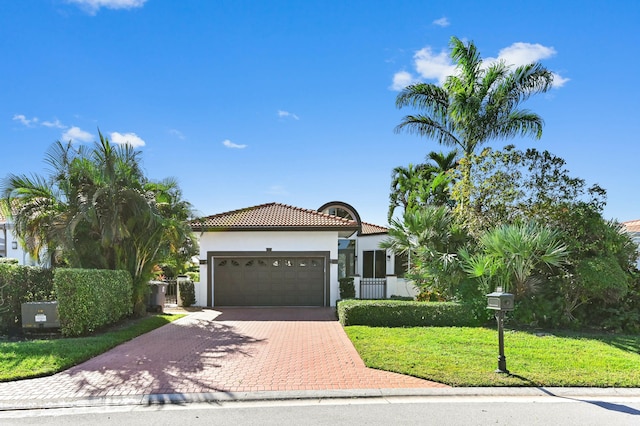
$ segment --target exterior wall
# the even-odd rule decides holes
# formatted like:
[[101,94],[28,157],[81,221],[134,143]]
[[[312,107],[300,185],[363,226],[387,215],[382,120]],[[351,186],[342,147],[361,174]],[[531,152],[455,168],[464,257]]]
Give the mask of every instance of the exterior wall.
[[[14,235],[12,225],[6,222],[4,223],[0,223],[0,238],[4,238],[6,233],[6,238],[4,242],[4,247],[0,248],[0,256],[6,252],[6,257],[9,258],[17,259],[20,265],[25,265],[34,266],[40,263],[34,259],[22,248],[18,242],[18,238]],[[17,242],[17,248],[13,250],[13,243]]]
[[[376,234],[374,235],[357,236],[356,242],[356,246],[357,262],[356,271],[358,275],[362,276],[363,266],[363,251],[381,250],[380,243],[385,240],[388,236],[387,234]],[[387,251],[387,255],[391,255],[391,258],[386,257],[386,268],[387,274],[393,274],[394,262],[393,254],[389,251]]]
[[[205,232],[200,235],[200,261],[208,259],[208,252],[252,251],[257,252],[266,252],[268,248],[275,252],[308,251],[322,251],[330,253],[330,261],[337,260],[338,256],[338,231],[239,231],[229,232]],[[208,275],[212,273],[206,264],[200,264],[200,281],[196,291],[196,306],[207,306],[207,290],[208,282],[213,282],[213,277]],[[329,275],[330,305],[334,307],[336,301],[339,297],[339,284],[337,278],[337,265],[331,262],[327,274]]]

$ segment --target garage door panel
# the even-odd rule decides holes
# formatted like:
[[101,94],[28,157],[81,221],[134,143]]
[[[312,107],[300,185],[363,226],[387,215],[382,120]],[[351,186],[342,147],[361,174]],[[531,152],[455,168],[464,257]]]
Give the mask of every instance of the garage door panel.
[[318,257],[295,257],[243,257],[216,258],[214,262],[214,305],[219,306],[324,306],[325,283],[324,268],[324,258]]

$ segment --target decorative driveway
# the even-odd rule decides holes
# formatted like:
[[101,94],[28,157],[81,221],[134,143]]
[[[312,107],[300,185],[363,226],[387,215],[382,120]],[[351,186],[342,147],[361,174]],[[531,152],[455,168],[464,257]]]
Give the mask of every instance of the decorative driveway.
[[399,374],[366,368],[338,321],[332,308],[226,308],[218,310],[205,310],[195,313],[123,344],[84,363],[49,377],[12,382],[0,383],[0,400],[25,401],[120,396],[222,392],[413,388],[448,387],[441,384]]

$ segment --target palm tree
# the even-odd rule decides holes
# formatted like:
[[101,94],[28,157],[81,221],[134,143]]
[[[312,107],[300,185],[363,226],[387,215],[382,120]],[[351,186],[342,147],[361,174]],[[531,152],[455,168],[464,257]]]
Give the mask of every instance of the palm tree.
[[521,298],[534,287],[536,271],[541,265],[552,266],[559,266],[566,263],[568,252],[567,247],[560,242],[560,234],[546,227],[533,222],[520,222],[496,227],[482,235],[479,241],[479,252],[473,256],[461,249],[460,256],[463,260],[464,269],[470,276],[481,279],[485,285],[485,290],[489,290],[488,285],[492,282],[506,291],[511,290],[517,298]]
[[463,228],[457,224],[449,208],[445,206],[427,205],[413,211],[406,211],[402,221],[393,219],[388,232],[389,237],[380,244],[381,248],[389,249],[397,255],[407,255],[409,262],[408,269],[419,286],[427,286],[431,289],[451,296],[459,277],[456,255],[457,251],[467,242],[467,235]]
[[49,178],[10,175],[3,183],[3,194],[6,204],[12,206],[12,215],[18,234],[36,256],[44,247],[51,253],[57,250],[61,251],[66,261],[73,267],[86,268],[123,269],[131,273],[134,285],[133,300],[134,312],[141,315],[145,310],[144,299],[152,267],[170,253],[181,249],[187,239],[193,240],[186,221],[190,214],[190,204],[181,199],[182,195],[175,181],[167,180],[157,184],[148,181],[139,166],[139,153],[128,146],[114,146],[100,133],[100,140],[90,149],[57,142],[49,151],[46,160],[52,168]]
[[[405,116],[396,128],[396,132],[405,131],[435,139],[441,144],[460,148],[464,159],[475,152],[478,147],[490,140],[512,138],[519,135],[523,136],[532,135],[538,139],[542,136],[543,119],[536,114],[524,109],[519,109],[520,104],[534,94],[546,92],[552,87],[553,75],[538,62],[520,66],[513,70],[503,62],[494,62],[485,67],[476,46],[471,42],[466,44],[453,36],[450,42],[452,59],[456,65],[456,74],[449,76],[442,87],[435,84],[419,83],[407,86],[397,97],[395,105],[399,108],[410,106],[424,111],[423,114]],[[467,166],[467,170],[463,170],[463,180],[468,181],[471,167]]]

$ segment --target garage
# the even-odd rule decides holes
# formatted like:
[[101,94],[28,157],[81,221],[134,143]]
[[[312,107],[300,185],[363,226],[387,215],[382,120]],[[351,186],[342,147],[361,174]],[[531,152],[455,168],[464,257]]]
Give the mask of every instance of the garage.
[[218,306],[325,306],[327,288],[325,270],[326,258],[322,256],[312,256],[303,252],[298,253],[276,253],[259,255],[212,256],[210,260],[213,265],[213,305]]

